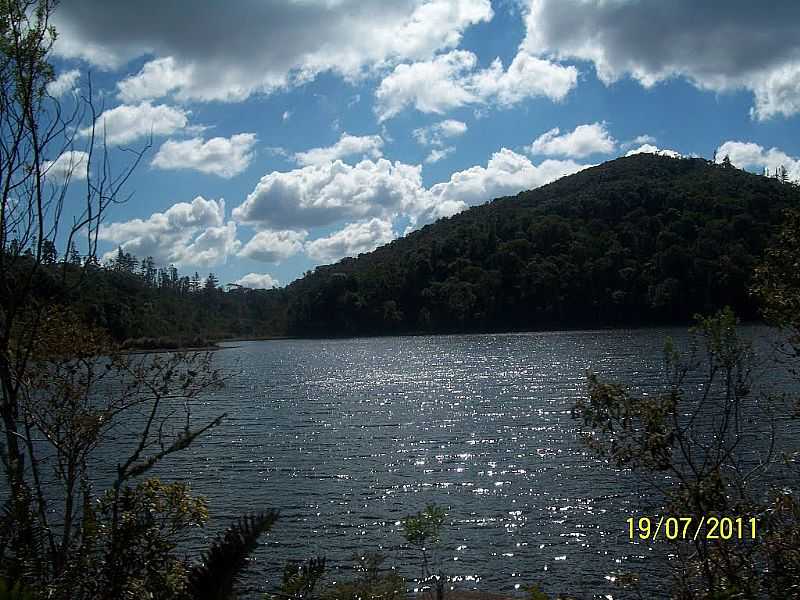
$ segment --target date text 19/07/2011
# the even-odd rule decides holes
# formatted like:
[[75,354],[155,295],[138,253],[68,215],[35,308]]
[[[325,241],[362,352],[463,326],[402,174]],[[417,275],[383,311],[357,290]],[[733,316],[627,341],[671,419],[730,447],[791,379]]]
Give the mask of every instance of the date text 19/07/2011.
[[700,517],[667,517],[663,516],[657,519],[648,517],[629,517],[626,521],[628,525],[628,532],[630,540],[648,540],[665,539],[670,541],[679,540],[690,540],[695,541],[699,539],[714,540],[755,540],[757,532],[757,518],[704,516]]

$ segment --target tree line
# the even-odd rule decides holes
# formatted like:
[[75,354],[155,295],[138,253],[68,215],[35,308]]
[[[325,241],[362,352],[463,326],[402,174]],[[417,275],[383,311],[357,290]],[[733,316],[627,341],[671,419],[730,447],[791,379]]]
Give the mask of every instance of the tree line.
[[797,186],[700,159],[682,159],[642,154],[611,161],[535,190],[495,200],[425,227],[372,252],[320,268],[288,286],[288,333],[303,336],[468,332],[689,323],[695,313],[708,313],[730,304],[744,320],[758,319],[757,303],[749,293],[754,267],[782,220],[784,208],[800,205],[800,190]]

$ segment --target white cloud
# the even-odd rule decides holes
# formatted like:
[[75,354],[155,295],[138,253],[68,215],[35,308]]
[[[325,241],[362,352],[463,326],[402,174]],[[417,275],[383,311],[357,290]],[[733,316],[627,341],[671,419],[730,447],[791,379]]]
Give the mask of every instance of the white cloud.
[[254,289],[270,289],[277,288],[281,285],[278,280],[274,278],[269,274],[253,273],[249,273],[234,282],[234,283],[243,287]]
[[194,138],[182,141],[168,140],[161,146],[151,163],[156,168],[167,170],[189,169],[226,178],[231,178],[243,172],[250,164],[254,156],[253,148],[256,142],[256,135],[252,133],[239,133],[228,138],[216,137],[205,141],[200,138]]
[[449,181],[433,185],[430,191],[434,199],[433,205],[438,207],[445,206],[452,210],[459,206],[461,210],[468,205],[476,205],[498,197],[517,194],[522,191],[536,188],[566,175],[571,174],[590,166],[577,163],[571,160],[546,160],[536,166],[526,157],[503,147],[489,159],[486,167],[476,166],[452,174]]
[[[495,198],[534,188],[590,166],[569,160],[546,160],[536,165],[524,156],[504,148],[492,155],[486,166],[475,166],[452,174],[448,181],[436,184],[427,190],[422,184],[420,166],[380,159],[376,161],[365,160],[351,166],[337,160],[327,164],[309,166],[285,172],[273,172],[264,176],[242,205],[233,210],[234,219],[262,230],[304,230],[341,222],[366,221],[373,219],[389,222],[399,215],[406,215],[414,225],[455,214],[469,206],[486,202]],[[274,231],[262,239],[274,242]],[[434,149],[447,153],[448,149]]]
[[613,152],[616,147],[616,142],[609,134],[604,123],[597,123],[580,125],[571,132],[560,135],[560,128],[553,128],[536,139],[526,150],[533,154],[582,158],[595,153],[606,154]]
[[444,145],[446,139],[458,137],[466,133],[468,128],[466,124],[460,121],[452,119],[447,119],[429,126],[413,130],[412,134],[419,144],[424,145],[440,146]]
[[456,50],[427,61],[399,65],[387,76],[381,82],[375,93],[376,99],[376,111],[380,120],[385,120],[394,116],[408,106],[414,106],[418,111],[440,114],[457,107],[477,102],[478,98],[468,87],[469,74],[477,64],[477,57],[469,51]]
[[756,85],[754,86],[755,96],[755,105],[751,110],[751,116],[760,120],[764,120],[778,116],[790,117],[800,112],[800,60],[774,69],[761,76],[755,76]]
[[[218,227],[208,227],[177,255],[173,262],[209,266],[225,263],[229,255],[236,253],[241,244],[236,238],[237,230],[236,225],[232,220]],[[125,245],[126,251],[129,246]]]
[[146,0],[135,3],[108,3],[100,11],[92,0],[73,0],[60,6],[53,17],[59,34],[54,51],[65,58],[82,58],[101,68],[118,68],[133,58],[150,55],[156,57],[120,86],[122,97],[132,100],[155,98],[171,92],[180,100],[241,100],[252,94],[310,81],[320,73],[333,72],[349,78],[402,61],[427,59],[440,51],[457,47],[466,28],[493,18],[490,0],[334,0],[304,1],[266,0],[256,3],[211,3],[198,10],[187,10],[183,5]]
[[766,167],[771,175],[782,166],[787,169],[789,179],[793,181],[800,181],[800,158],[793,157],[775,147],[767,149],[755,143],[735,141],[726,141],[717,148],[716,155],[716,161],[721,163],[726,155],[728,156],[732,164],[743,169],[758,169],[762,172]]
[[668,149],[661,149],[651,144],[647,143],[628,151],[625,155],[626,157],[644,153],[653,154],[675,158],[681,158],[682,154],[674,150]]
[[54,80],[47,84],[46,89],[47,93],[55,98],[59,98],[69,92],[71,92],[75,89],[80,73],[76,68],[62,73]]
[[263,231],[256,233],[252,239],[246,243],[238,255],[267,263],[278,263],[302,251],[303,247],[303,242],[307,236],[307,232],[303,230],[299,231],[286,230],[282,231]]
[[508,69],[504,72],[502,63],[499,58],[492,63],[489,69],[476,73],[472,82],[480,97],[487,100],[494,99],[502,106],[511,106],[528,98],[545,97],[556,102],[562,100],[577,83],[577,69],[573,66],[563,66],[550,61],[533,56],[520,50],[516,55]]
[[455,151],[455,147],[449,146],[450,147],[437,148],[433,148],[425,159],[424,163],[432,164],[438,162],[451,154]]
[[[100,139],[105,135],[106,142],[110,144],[124,144],[149,135],[157,136],[168,135],[186,127],[188,120],[188,112],[182,109],[163,105],[154,106],[148,102],[144,102],[138,105],[122,105],[112,109],[104,111],[97,119],[95,126],[95,135]],[[85,136],[91,134],[91,129],[87,128],[80,133]]]
[[411,105],[421,112],[439,114],[464,105],[494,103],[506,107],[532,97],[546,97],[555,101],[562,100],[577,83],[577,69],[572,66],[564,66],[520,52],[516,55],[508,69],[504,70],[501,60],[497,58],[488,69],[476,70],[477,56],[470,51],[454,50],[429,60],[399,65],[382,80],[376,91],[376,112],[380,121],[391,118]]
[[267,229],[297,229],[328,225],[343,220],[363,219],[373,217],[387,218],[399,212],[412,212],[417,210],[417,205],[426,201],[425,192],[421,180],[421,167],[380,159],[376,161],[363,160],[352,167],[338,160],[325,164],[311,165],[286,172],[273,172],[263,176],[243,204],[233,210],[233,216],[240,222]]
[[118,82],[119,97],[123,102],[132,103],[163,97],[170,92],[188,84],[191,80],[191,68],[179,68],[173,56],[148,61],[137,75],[128,77]]
[[316,239],[305,244],[306,253],[313,259],[319,261],[334,261],[347,256],[356,256],[361,253],[369,252],[380,246],[390,242],[396,237],[392,229],[391,221],[374,218],[368,221],[350,224],[329,236]]
[[658,3],[623,0],[527,0],[526,35],[522,48],[531,54],[561,60],[580,60],[592,62],[599,77],[607,86],[628,75],[647,87],[675,77],[682,77],[701,89],[722,92],[746,88],[754,93],[756,103],[751,114],[759,119],[796,114],[800,109],[800,39],[797,35],[797,24],[800,20],[800,5],[790,0],[772,2],[766,11],[757,3],[738,3],[734,6],[701,5],[695,0],[674,0]]
[[[236,239],[236,225],[233,221],[225,222],[225,200],[207,200],[198,195],[191,203],[176,203],[164,212],[156,212],[146,219],[134,219],[124,222],[117,222],[102,226],[99,233],[99,239],[110,242],[141,258],[151,256],[158,262],[164,264],[170,263],[209,266],[224,263],[228,255],[235,253],[241,245]],[[110,251],[105,258],[114,256],[116,252]]]
[[297,163],[304,166],[311,165],[317,165],[331,162],[335,160],[351,156],[376,159],[382,156],[383,139],[378,135],[364,136],[356,136],[350,135],[345,132],[333,146],[316,148],[303,152],[295,153],[294,158]]
[[635,145],[654,144],[657,142],[656,138],[648,134],[642,134],[633,139],[629,144],[631,146]]
[[62,183],[68,178],[71,180],[85,180],[87,175],[86,170],[89,157],[88,152],[71,150],[63,153],[52,161],[45,161],[43,164],[43,169],[45,176],[58,184]]

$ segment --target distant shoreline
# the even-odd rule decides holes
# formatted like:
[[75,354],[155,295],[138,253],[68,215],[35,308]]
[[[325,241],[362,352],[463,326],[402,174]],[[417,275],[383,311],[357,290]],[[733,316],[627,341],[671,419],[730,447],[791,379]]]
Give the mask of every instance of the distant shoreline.
[[122,349],[122,353],[131,355],[142,354],[152,354],[173,352],[177,353],[182,352],[206,352],[222,350],[224,349],[238,347],[236,346],[220,346],[216,344],[211,345],[201,346],[192,346],[171,348],[167,347],[139,348]]
[[[692,322],[684,323],[659,323],[630,326],[621,325],[617,326],[611,325],[592,327],[568,327],[549,329],[505,330],[485,331],[423,332],[382,333],[351,335],[321,335],[311,336],[273,335],[224,337],[214,341],[209,340],[207,344],[199,345],[181,346],[170,343],[148,347],[133,347],[122,350],[127,354],[136,354],[174,352],[197,352],[212,351],[240,347],[222,344],[242,342],[300,340],[304,341],[323,340],[341,340],[387,338],[420,337],[430,336],[437,337],[479,335],[551,334],[561,333],[598,332],[620,330],[667,329],[686,329],[693,326]],[[741,322],[742,326],[771,326],[762,320],[746,320]]]

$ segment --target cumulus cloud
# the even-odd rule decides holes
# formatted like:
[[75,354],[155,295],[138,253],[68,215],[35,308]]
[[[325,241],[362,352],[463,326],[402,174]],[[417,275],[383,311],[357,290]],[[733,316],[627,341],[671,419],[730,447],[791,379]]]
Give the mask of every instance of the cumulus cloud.
[[661,149],[654,145],[646,143],[638,147],[630,150],[626,152],[625,157],[644,153],[655,154],[675,158],[681,158],[682,154],[674,150],[668,149]]
[[350,224],[329,236],[316,239],[305,244],[306,253],[313,259],[319,261],[334,261],[347,256],[356,256],[361,253],[369,252],[380,246],[392,241],[395,237],[392,227],[391,221],[374,218],[368,221]]
[[255,234],[244,246],[238,255],[268,263],[277,263],[303,251],[303,242],[307,236],[307,232],[303,230],[297,231],[285,230],[283,231],[262,231]]
[[[214,201],[198,196],[190,203],[176,203],[164,212],[156,212],[146,219],[135,219],[123,222],[115,222],[101,227],[98,237],[140,257],[152,256],[156,262],[208,266],[224,263],[228,255],[236,252],[241,247],[236,238],[236,224],[232,221],[225,222],[225,200]],[[114,252],[109,252],[106,257],[113,257]]]
[[764,120],[777,116],[790,117],[800,112],[800,60],[771,70],[760,76],[755,76],[755,104],[751,109],[751,116],[759,120]]
[[398,212],[414,212],[418,203],[425,202],[425,193],[421,179],[421,167],[379,159],[377,161],[363,160],[352,166],[338,160],[325,164],[311,165],[286,172],[273,172],[263,176],[243,204],[233,210],[233,217],[243,223],[267,229],[295,229],[329,225],[342,220],[353,220],[374,217],[385,218]]
[[554,128],[538,137],[527,149],[532,154],[555,156],[563,156],[577,158],[582,158],[595,153],[606,154],[613,152],[616,147],[616,142],[609,134],[604,123],[597,123],[580,125],[571,132],[562,134],[559,128]]
[[476,73],[471,82],[480,97],[488,101],[494,99],[502,106],[511,106],[527,98],[544,97],[554,101],[561,101],[576,85],[578,70],[573,66],[563,66],[550,61],[533,56],[521,50],[515,57],[507,70],[503,69],[502,61],[498,58],[494,60],[489,69]]
[[63,153],[52,161],[45,161],[43,164],[43,169],[46,178],[59,184],[65,182],[68,178],[71,180],[85,180],[87,175],[86,171],[89,158],[88,152],[71,150]]
[[591,165],[580,164],[570,160],[546,160],[536,166],[526,157],[506,148],[502,149],[491,156],[486,166],[474,166],[466,170],[453,173],[448,181],[431,186],[430,192],[434,199],[433,205],[439,207],[444,206],[455,213],[469,205],[480,204],[497,197],[513,195],[525,190],[534,189],[561,177],[581,170]]
[[127,103],[134,103],[162,97],[170,92],[188,84],[191,80],[191,67],[180,68],[173,57],[166,57],[152,60],[145,64],[137,75],[128,77],[118,82],[117,86],[120,99]]
[[71,92],[75,89],[78,78],[79,79],[80,73],[76,68],[62,73],[55,79],[47,84],[46,90],[49,95],[55,98],[59,98],[69,92]]
[[383,139],[379,135],[363,136],[356,136],[350,135],[345,132],[334,146],[316,148],[303,152],[295,153],[294,158],[299,165],[317,165],[331,162],[335,160],[353,156],[376,159],[382,156]]
[[[524,190],[532,189],[589,166],[570,160],[546,160],[537,165],[524,156],[504,148],[492,155],[485,167],[478,165],[452,174],[449,180],[426,188],[422,185],[420,166],[380,159],[376,161],[365,160],[351,166],[338,160],[322,165],[313,165],[285,172],[272,172],[263,177],[242,205],[233,210],[233,217],[240,222],[270,232],[258,239],[269,247],[275,243],[276,230],[305,230],[315,227],[355,221],[365,223],[374,218],[389,223],[398,215],[406,215],[414,226],[455,214],[469,206],[486,202],[496,197],[515,194]],[[262,245],[254,243],[249,253]]]
[[381,81],[375,93],[376,99],[375,111],[381,121],[391,118],[410,106],[422,112],[439,114],[465,105],[495,103],[504,106],[511,106],[527,98],[543,96],[555,101],[562,100],[577,83],[577,69],[572,66],[564,66],[520,52],[516,55],[507,71],[503,67],[502,62],[498,57],[488,69],[476,70],[477,58],[474,53],[464,50],[454,50],[429,60],[399,65]]
[[[189,113],[182,109],[161,104],[155,106],[148,102],[144,102],[138,105],[122,105],[112,109],[104,111],[97,119],[95,126],[95,134],[101,139],[105,133],[106,142],[110,144],[124,144],[151,135],[158,136],[171,134],[186,127]],[[80,133],[85,136],[90,134],[91,130],[87,128]]]
[[418,143],[422,145],[443,146],[446,139],[458,137],[466,133],[468,128],[466,124],[460,121],[452,119],[447,119],[426,127],[418,128],[413,130],[412,134]]
[[422,112],[440,114],[457,107],[477,102],[478,98],[468,87],[469,75],[477,64],[477,57],[470,51],[456,50],[427,61],[399,65],[387,76],[381,82],[375,93],[376,99],[376,111],[381,121],[395,116],[409,105]]
[[451,154],[455,151],[455,147],[449,146],[450,147],[437,148],[433,148],[423,162],[430,164],[436,163],[445,158]]
[[189,169],[226,178],[231,178],[243,172],[250,164],[254,156],[253,148],[256,142],[256,135],[252,133],[243,133],[234,135],[229,138],[217,137],[205,141],[199,137],[181,141],[168,140],[162,145],[150,164],[158,169],[171,170]]
[[279,281],[271,276],[270,274],[254,273],[249,273],[234,282],[237,285],[252,289],[271,289],[279,287],[280,285]]
[[762,171],[767,169],[771,175],[782,166],[787,169],[789,180],[800,181],[800,159],[789,155],[777,148],[766,149],[760,145],[751,142],[731,141],[726,141],[717,148],[716,155],[716,160],[721,163],[727,155],[732,164],[743,169],[758,169]]
[[120,95],[130,102],[158,97],[171,93],[181,100],[241,100],[255,92],[268,92],[289,85],[309,81],[322,72],[335,72],[351,79],[371,70],[404,61],[426,59],[441,51],[457,47],[466,28],[493,18],[490,0],[353,0],[286,2],[282,0],[235,3],[209,3],[200,10],[187,10],[181,5],[150,0],[134,3],[110,3],[99,11],[94,0],[73,0],[60,6],[54,18],[59,34],[54,51],[64,58],[82,58],[101,68],[118,68],[139,55],[156,57],[119,86]]
[[640,2],[629,0],[527,0],[526,37],[521,48],[531,54],[561,60],[581,60],[593,63],[599,78],[608,85],[626,76],[632,77],[647,87],[674,77],[683,77],[699,88],[721,92],[738,89],[749,89],[756,95],[752,115],[759,119],[795,114],[800,110],[800,42],[795,26],[800,20],[800,4],[789,0],[771,3],[767,12],[757,3],[737,0],[722,7],[713,3],[699,3],[694,0],[673,0],[669,2]]
[[648,134],[643,134],[638,136],[627,144],[631,146],[635,145],[654,144],[657,142],[656,138]]

